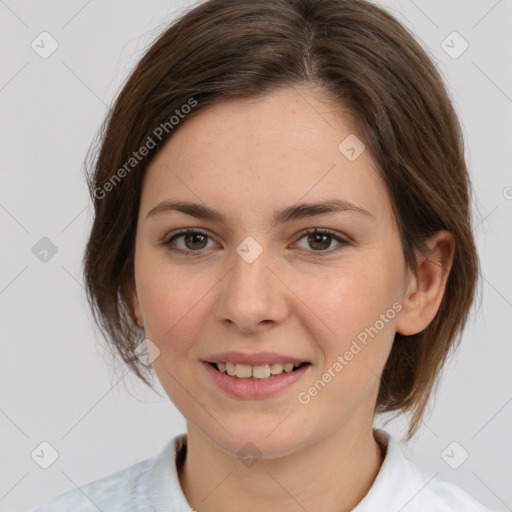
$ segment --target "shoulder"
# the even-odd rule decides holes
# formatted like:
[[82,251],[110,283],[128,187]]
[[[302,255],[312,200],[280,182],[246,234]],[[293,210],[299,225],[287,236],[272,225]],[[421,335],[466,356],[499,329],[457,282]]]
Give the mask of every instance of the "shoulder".
[[169,468],[174,461],[176,441],[181,436],[177,436],[170,441],[156,457],[143,460],[133,465],[99,479],[95,480],[63,493],[58,496],[51,501],[31,511],[34,512],[81,512],[106,512],[122,510],[128,512],[145,510],[161,492],[156,488],[168,479],[171,472]]
[[492,511],[474,498],[467,492],[454,484],[438,476],[438,472],[432,475],[406,459],[406,463],[409,467],[410,476],[408,480],[413,491],[411,494],[410,500],[404,508],[403,512],[415,511],[446,512],[490,512]]
[[[128,504],[129,499],[142,497],[146,493],[147,480],[145,476],[152,464],[152,459],[147,459],[122,470],[63,493],[48,503],[34,510],[33,512],[66,512],[72,510],[76,512],[86,512],[102,510],[106,512],[110,510],[117,510],[119,506]],[[130,507],[122,510],[132,510]]]
[[383,507],[387,510],[395,512],[492,512],[463,489],[441,478],[438,473],[429,474],[425,469],[419,467],[404,456],[398,443],[385,431],[381,429],[375,429],[374,434],[379,443],[385,447],[386,453],[382,466],[369,492],[353,512],[373,512]]

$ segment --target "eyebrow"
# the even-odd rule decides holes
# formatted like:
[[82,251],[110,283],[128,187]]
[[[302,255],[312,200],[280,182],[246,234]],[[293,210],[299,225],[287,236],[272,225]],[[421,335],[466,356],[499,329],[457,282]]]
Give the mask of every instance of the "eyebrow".
[[[291,221],[297,219],[301,219],[329,213],[348,212],[356,213],[373,218],[375,221],[375,217],[368,211],[345,200],[337,199],[332,199],[314,203],[300,203],[275,211],[272,216],[272,220],[273,226]],[[226,224],[226,217],[220,212],[204,205],[186,201],[179,201],[165,200],[158,204],[147,213],[146,218],[147,219],[156,215],[173,211],[178,211],[200,219],[216,221]]]

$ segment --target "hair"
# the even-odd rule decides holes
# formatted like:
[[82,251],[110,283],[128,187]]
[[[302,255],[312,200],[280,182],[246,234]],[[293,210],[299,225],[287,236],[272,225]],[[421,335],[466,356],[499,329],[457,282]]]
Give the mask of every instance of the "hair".
[[465,162],[462,130],[442,79],[428,55],[403,25],[382,8],[363,0],[207,0],[180,14],[149,47],[123,86],[100,129],[92,163],[86,165],[88,185],[94,206],[94,219],[84,255],[84,273],[87,298],[101,332],[111,348],[147,384],[152,371],[135,356],[135,350],[144,337],[132,311],[131,294],[134,284],[134,253],[136,229],[143,176],[150,161],[183,122],[213,104],[228,99],[256,98],[279,89],[302,86],[322,94],[355,115],[360,137],[372,157],[389,194],[407,266],[417,275],[416,249],[427,255],[426,238],[440,230],[448,230],[455,236],[455,252],[440,307],[431,323],[422,332],[408,336],[396,333],[390,354],[382,372],[375,413],[411,413],[407,440],[415,435],[449,352],[458,346],[474,297],[480,269],[470,221],[471,184]]

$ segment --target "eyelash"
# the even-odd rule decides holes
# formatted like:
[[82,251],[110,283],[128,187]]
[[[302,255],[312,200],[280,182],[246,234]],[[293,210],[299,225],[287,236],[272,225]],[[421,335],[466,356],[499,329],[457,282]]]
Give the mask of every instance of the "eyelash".
[[[311,234],[318,234],[328,236],[340,243],[338,246],[333,249],[316,251],[313,250],[309,251],[315,254],[315,256],[322,257],[327,256],[339,250],[348,245],[351,245],[351,242],[332,231],[324,228],[310,228],[302,231],[297,241],[301,240],[305,236]],[[188,234],[193,234],[204,235],[209,239],[213,238],[209,236],[209,235],[202,231],[191,229],[184,229],[176,232],[170,237],[166,238],[161,244],[168,247],[166,248],[171,252],[181,254],[185,256],[194,256],[202,250],[195,251],[179,249],[180,248],[171,247],[172,242],[182,236]]]

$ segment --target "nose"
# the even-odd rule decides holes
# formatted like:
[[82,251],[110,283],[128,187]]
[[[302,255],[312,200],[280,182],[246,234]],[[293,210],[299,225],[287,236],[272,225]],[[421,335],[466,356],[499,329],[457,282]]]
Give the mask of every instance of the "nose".
[[279,277],[279,271],[275,262],[267,255],[268,251],[264,250],[254,261],[248,262],[236,252],[234,256],[232,269],[222,281],[218,290],[216,313],[217,319],[232,329],[236,329],[243,334],[256,333],[270,328],[283,322],[289,314],[289,302],[291,293]]

